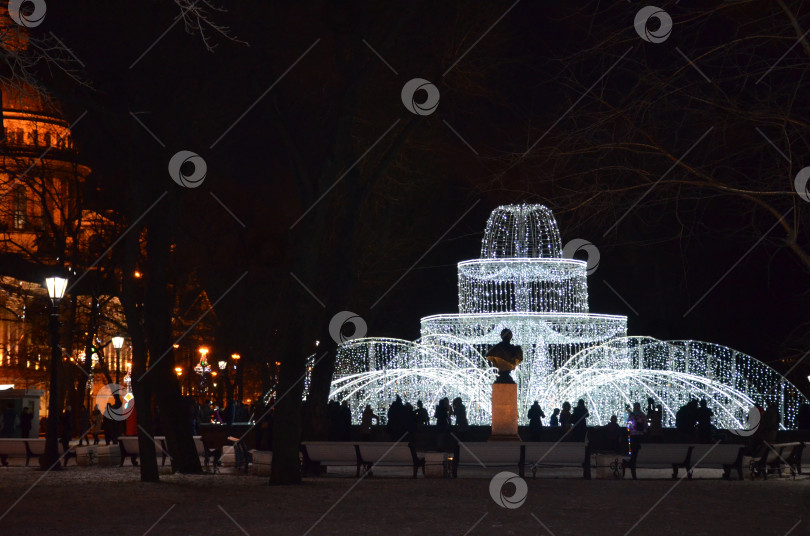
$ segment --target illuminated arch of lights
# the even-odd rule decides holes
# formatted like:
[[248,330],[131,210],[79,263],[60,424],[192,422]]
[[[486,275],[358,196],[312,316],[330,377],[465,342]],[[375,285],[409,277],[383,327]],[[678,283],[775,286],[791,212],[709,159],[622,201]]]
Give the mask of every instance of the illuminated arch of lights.
[[428,316],[421,320],[422,338],[414,342],[382,338],[366,338],[347,341],[339,346],[330,396],[338,401],[349,400],[355,422],[367,403],[379,415],[383,415],[396,395],[413,404],[420,399],[430,412],[442,397],[463,398],[471,425],[491,423],[491,386],[496,372],[485,359],[487,348],[499,341],[500,330],[508,327],[513,333],[513,342],[524,347],[524,361],[513,374],[518,385],[518,407],[522,422],[535,399],[548,415],[565,401],[585,400],[593,423],[605,424],[613,414],[621,416],[625,405],[640,402],[644,407],[648,398],[662,406],[664,426],[673,426],[677,409],[692,399],[705,399],[714,411],[714,425],[734,429],[744,425],[750,406],[777,404],[784,428],[792,428],[800,404],[808,400],[778,372],[752,357],[714,343],[690,341],[662,341],[647,337],[626,337],[626,317],[588,313],[586,262],[562,258],[562,243],[552,212],[542,205],[512,205],[499,207],[490,215],[482,243],[481,258],[458,263],[459,314]]

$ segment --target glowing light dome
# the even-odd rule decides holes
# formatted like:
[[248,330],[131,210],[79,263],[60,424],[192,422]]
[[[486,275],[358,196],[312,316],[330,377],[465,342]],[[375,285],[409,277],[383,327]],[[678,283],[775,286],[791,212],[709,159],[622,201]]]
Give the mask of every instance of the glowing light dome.
[[467,406],[470,424],[488,424],[491,420],[491,387],[495,373],[484,357],[488,348],[500,340],[500,331],[508,327],[513,333],[513,343],[523,346],[524,360],[513,373],[518,387],[519,414],[523,422],[533,401],[538,400],[548,415],[565,401],[586,400],[594,423],[605,424],[612,414],[621,415],[626,404],[654,399],[664,410],[664,426],[673,425],[676,410],[690,399],[705,398],[715,412],[715,425],[734,429],[744,425],[748,410],[754,403],[778,404],[784,427],[791,427],[800,404],[808,401],[798,390],[773,369],[751,357],[719,345],[689,341],[664,342],[649,338],[626,337],[627,317],[589,313],[586,262],[562,258],[562,241],[552,212],[543,205],[512,205],[495,208],[488,221],[482,243],[481,258],[458,263],[459,314],[427,316],[421,320],[421,339],[415,342],[393,339],[367,338],[348,341],[339,346],[330,397],[349,401],[356,422],[367,403],[381,416],[396,395],[413,404],[420,398],[430,412],[442,397],[461,397]]

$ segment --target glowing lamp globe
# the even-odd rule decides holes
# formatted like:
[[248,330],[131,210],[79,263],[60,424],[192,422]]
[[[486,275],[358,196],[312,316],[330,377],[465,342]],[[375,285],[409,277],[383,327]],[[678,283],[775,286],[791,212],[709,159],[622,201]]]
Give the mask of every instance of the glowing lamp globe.
[[46,279],[46,286],[49,296],[52,301],[57,302],[63,298],[67,287],[67,279],[60,277],[50,277]]

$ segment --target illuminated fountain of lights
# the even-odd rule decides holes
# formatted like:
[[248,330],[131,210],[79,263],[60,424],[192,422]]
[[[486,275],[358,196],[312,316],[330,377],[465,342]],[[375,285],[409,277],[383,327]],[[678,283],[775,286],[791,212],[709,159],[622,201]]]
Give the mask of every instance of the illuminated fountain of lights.
[[691,399],[705,399],[715,412],[714,425],[733,429],[743,426],[753,403],[778,405],[784,427],[792,427],[799,405],[808,400],[778,372],[752,357],[720,345],[691,341],[666,341],[626,335],[626,316],[589,314],[586,261],[562,258],[561,238],[552,212],[542,205],[512,205],[499,207],[490,215],[482,243],[481,258],[458,263],[459,314],[427,316],[421,320],[421,339],[414,342],[382,338],[354,339],[339,345],[330,398],[349,401],[355,423],[367,403],[381,416],[397,394],[412,404],[421,399],[430,412],[442,397],[463,398],[471,425],[491,423],[491,387],[495,373],[484,357],[488,348],[500,340],[499,334],[504,327],[513,331],[513,343],[523,346],[524,360],[513,374],[518,387],[518,407],[522,422],[535,399],[548,415],[565,401],[585,400],[594,423],[605,424],[613,414],[621,416],[626,404],[645,403],[649,397],[662,406],[664,426],[673,426],[676,410]]

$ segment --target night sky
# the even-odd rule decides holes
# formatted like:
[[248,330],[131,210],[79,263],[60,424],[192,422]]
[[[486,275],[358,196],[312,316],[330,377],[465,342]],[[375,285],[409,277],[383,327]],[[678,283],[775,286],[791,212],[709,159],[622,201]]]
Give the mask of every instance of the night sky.
[[[591,312],[629,315],[629,334],[717,342],[753,355],[783,371],[791,366],[779,359],[801,357],[808,345],[807,277],[810,269],[785,247],[785,231],[775,227],[775,217],[740,197],[662,183],[630,210],[647,188],[612,194],[643,175],[651,186],[674,162],[631,151],[571,154],[575,148],[614,142],[659,143],[678,159],[711,127],[711,133],[683,162],[730,184],[761,184],[784,193],[773,204],[800,222],[798,244],[808,252],[808,205],[792,191],[793,175],[807,164],[807,90],[788,97],[780,90],[800,84],[809,60],[801,45],[793,48],[760,85],[754,81],[797,40],[790,22],[776,5],[727,2],[699,8],[663,3],[676,24],[669,39],[659,44],[643,41],[632,28],[639,2],[518,2],[445,3],[421,2],[312,2],[295,6],[274,2],[226,2],[224,13],[210,13],[236,40],[208,29],[210,53],[199,35],[185,32],[172,2],[49,2],[47,18],[32,34],[58,36],[85,66],[79,71],[91,89],[56,73],[46,78],[70,123],[85,110],[89,112],[73,129],[82,161],[93,168],[88,204],[126,212],[127,182],[137,175],[153,193],[176,187],[165,169],[170,157],[182,148],[202,155],[209,170],[203,186],[183,191],[179,219],[177,271],[195,272],[211,296],[217,296],[247,269],[275,314],[285,307],[271,298],[296,290],[296,299],[310,299],[290,277],[285,262],[296,254],[285,244],[289,227],[308,209],[298,202],[290,155],[272,119],[279,108],[296,137],[305,167],[326,158],[329,119],[341,111],[340,93],[360,70],[369,70],[351,117],[351,139],[358,157],[398,119],[397,129],[415,117],[401,104],[400,89],[416,76],[436,84],[442,96],[436,112],[421,118],[383,177],[356,214],[359,230],[345,245],[357,260],[357,290],[345,306],[367,319],[370,335],[416,339],[421,315],[457,312],[455,263],[478,256],[486,217],[499,203],[544,203],[557,213],[563,241],[584,237],[598,246],[602,262],[589,280]],[[311,210],[340,211],[347,185],[342,182]],[[220,317],[245,309],[255,286],[223,301]],[[320,266],[321,279],[305,282],[316,296],[327,294],[331,266]],[[810,6],[788,1],[802,27],[810,28]],[[447,235],[373,308],[369,309],[449,228]],[[381,61],[373,52],[394,28],[399,33]],[[792,154],[789,167],[755,127]],[[790,378],[807,393],[806,365],[793,371]],[[781,125],[765,116],[763,104],[789,116]],[[751,45],[730,46],[722,55],[709,53],[747,36]],[[690,173],[679,166],[668,177],[690,180]],[[338,234],[312,238],[329,244],[346,239]],[[377,157],[377,149],[357,165],[364,171]],[[596,204],[577,207],[578,200],[596,194]]]

